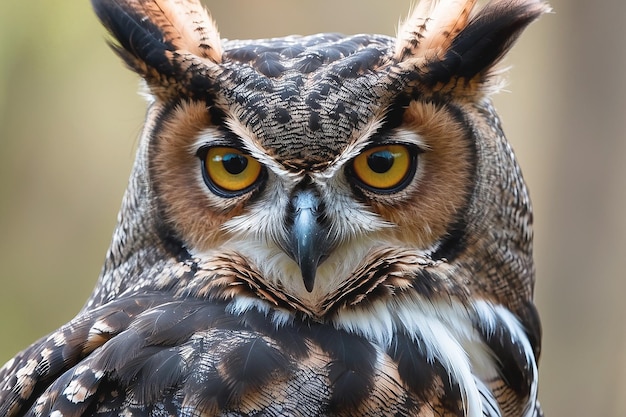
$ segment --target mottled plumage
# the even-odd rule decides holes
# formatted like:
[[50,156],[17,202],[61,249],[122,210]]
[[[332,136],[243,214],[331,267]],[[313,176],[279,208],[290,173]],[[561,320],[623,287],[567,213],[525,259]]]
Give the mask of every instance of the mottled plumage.
[[473,0],[422,0],[401,26],[397,36],[327,34],[266,40],[222,41],[209,15],[196,0],[92,0],[96,13],[112,35],[115,50],[145,81],[152,98],[131,178],[103,270],[91,298],[72,321],[24,350],[0,369],[0,415],[5,416],[492,416],[541,416],[537,395],[537,363],[542,332],[533,302],[532,215],[526,187],[488,96],[499,86],[495,67],[523,29],[549,8],[539,0],[493,0],[480,10]]

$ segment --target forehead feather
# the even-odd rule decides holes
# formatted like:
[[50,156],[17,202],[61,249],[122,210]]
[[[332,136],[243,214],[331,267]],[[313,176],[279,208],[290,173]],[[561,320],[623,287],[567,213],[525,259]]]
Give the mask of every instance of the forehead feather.
[[277,160],[296,169],[322,168],[364,128],[385,111],[384,104],[396,88],[385,81],[395,39],[380,35],[359,35],[346,37],[336,34],[322,34],[304,37],[291,37],[254,41],[225,41],[219,95],[225,99],[231,112]]

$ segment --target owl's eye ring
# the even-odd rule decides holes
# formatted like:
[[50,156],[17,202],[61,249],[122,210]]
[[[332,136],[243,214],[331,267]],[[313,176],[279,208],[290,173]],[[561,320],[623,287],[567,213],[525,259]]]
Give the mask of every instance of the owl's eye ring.
[[204,181],[208,188],[215,194],[221,197],[229,198],[240,196],[252,190],[260,183],[264,176],[264,170],[262,165],[258,161],[237,148],[221,146],[203,148],[197,153],[202,163],[202,173]]
[[352,160],[349,171],[352,178],[357,185],[369,191],[381,194],[391,194],[400,191],[410,183],[416,172],[418,159],[417,157],[418,149],[414,147],[402,144],[388,144],[371,147],[366,149],[359,155]]

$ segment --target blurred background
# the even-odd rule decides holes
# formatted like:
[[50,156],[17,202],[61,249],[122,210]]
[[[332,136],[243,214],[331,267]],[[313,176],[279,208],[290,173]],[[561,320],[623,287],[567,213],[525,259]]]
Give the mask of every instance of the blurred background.
[[[529,27],[505,62],[511,65],[508,89],[494,98],[506,130],[519,158],[535,204],[537,281],[536,300],[543,320],[544,341],[540,367],[540,395],[547,416],[626,416],[626,305],[624,301],[626,258],[626,164],[622,162],[626,153],[626,32],[626,1],[551,0],[555,12]],[[74,316],[93,288],[112,233],[119,204],[125,188],[146,106],[137,93],[138,77],[126,70],[104,43],[105,34],[86,2],[35,2],[0,1],[0,363]],[[365,1],[359,0],[278,1],[206,1],[225,38],[253,38],[332,31],[348,33],[373,32],[394,35],[399,18],[407,14],[410,0]]]

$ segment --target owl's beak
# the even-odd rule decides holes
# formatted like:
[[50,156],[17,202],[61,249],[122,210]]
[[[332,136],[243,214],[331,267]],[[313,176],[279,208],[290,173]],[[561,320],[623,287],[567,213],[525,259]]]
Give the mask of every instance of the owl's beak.
[[309,293],[313,290],[317,268],[319,264],[325,260],[332,245],[329,240],[327,227],[322,223],[322,211],[319,199],[314,190],[304,188],[295,192],[291,199],[290,206],[290,216],[292,220],[289,237],[288,254],[299,264],[305,287]]

